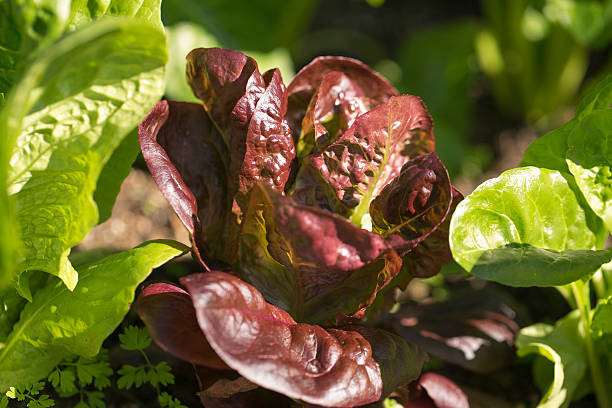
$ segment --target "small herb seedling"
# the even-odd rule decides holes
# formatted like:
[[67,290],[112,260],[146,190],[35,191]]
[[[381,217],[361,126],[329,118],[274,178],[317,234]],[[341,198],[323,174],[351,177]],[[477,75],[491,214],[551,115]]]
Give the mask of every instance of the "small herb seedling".
[[173,397],[167,392],[161,392],[160,386],[166,386],[170,384],[174,384],[174,376],[171,372],[171,367],[164,361],[154,365],[144,350],[151,344],[151,339],[146,330],[135,326],[129,326],[125,328],[123,333],[119,335],[120,345],[125,350],[140,352],[145,361],[145,365],[140,366],[124,365],[118,370],[119,378],[117,382],[118,389],[129,389],[133,387],[139,388],[146,383],[151,384],[156,390],[158,397],[158,401],[161,407],[178,408],[186,408],[178,399]]

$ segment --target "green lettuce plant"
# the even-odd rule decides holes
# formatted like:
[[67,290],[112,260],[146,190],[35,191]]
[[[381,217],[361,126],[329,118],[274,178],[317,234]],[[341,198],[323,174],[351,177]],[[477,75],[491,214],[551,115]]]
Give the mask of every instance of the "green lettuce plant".
[[[574,395],[578,395],[581,380],[591,384],[601,408],[611,406],[610,391],[612,360],[610,349],[612,330],[610,326],[610,297],[612,293],[612,281],[604,265],[612,259],[612,249],[603,249],[605,240],[612,228],[610,201],[612,197],[612,148],[611,142],[612,116],[612,75],[609,75],[580,101],[575,117],[560,128],[549,133],[532,143],[524,155],[522,167],[510,170],[482,184],[457,207],[451,222],[450,244],[454,259],[474,276],[512,286],[557,286],[567,298],[574,310],[554,325],[539,323],[522,329],[517,339],[518,355],[538,354],[553,363],[553,374],[549,380],[543,380],[543,395],[540,406],[568,406]],[[540,363],[534,366],[536,378],[543,378],[548,367]]]
[[68,257],[73,246],[79,243],[96,224],[108,218],[119,187],[138,151],[138,144],[133,130],[144,115],[163,94],[166,53],[165,36],[161,25],[159,0],[41,1],[8,1],[0,3],[0,121],[0,391],[3,395],[40,401],[42,397],[28,398],[40,392],[37,382],[51,374],[50,381],[62,384],[62,379],[53,377],[53,370],[65,359],[92,358],[98,354],[102,343],[118,326],[129,309],[136,287],[156,267],[188,250],[184,245],[170,241],[151,241],[132,249],[83,265],[73,266]]

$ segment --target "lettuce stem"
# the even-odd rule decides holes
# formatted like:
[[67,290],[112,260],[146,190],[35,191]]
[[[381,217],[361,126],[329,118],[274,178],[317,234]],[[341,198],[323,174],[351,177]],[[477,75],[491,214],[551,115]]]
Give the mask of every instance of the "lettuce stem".
[[603,374],[602,368],[596,354],[591,332],[591,306],[585,288],[584,282],[580,279],[570,284],[576,303],[578,309],[580,313],[581,322],[584,332],[584,336],[587,355],[592,381],[599,407],[606,408],[611,406]]

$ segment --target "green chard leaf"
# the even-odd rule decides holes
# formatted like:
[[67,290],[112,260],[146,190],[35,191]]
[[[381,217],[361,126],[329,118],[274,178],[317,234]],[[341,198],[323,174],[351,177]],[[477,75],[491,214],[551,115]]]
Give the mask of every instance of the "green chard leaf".
[[25,307],[18,322],[0,350],[0,390],[5,390],[12,386],[23,386],[46,376],[65,357],[74,354],[86,357],[92,357],[99,353],[102,342],[119,325],[133,300],[136,286],[148,276],[152,269],[189,250],[184,245],[171,241],[158,240],[145,243],[133,249],[107,257],[81,271],[81,278],[72,293],[61,282],[54,280],[34,295],[32,302]]
[[585,198],[595,213],[603,219],[608,231],[612,231],[612,108],[594,111],[581,117],[580,122],[573,128],[568,137],[567,164]]
[[489,180],[477,188],[474,192],[458,205],[451,222],[451,250],[456,261],[466,270],[477,276],[513,286],[556,286],[569,283],[588,275],[612,258],[611,251],[592,251],[599,239],[588,227],[586,213],[564,175],[557,171],[532,167],[526,167],[507,171],[497,178]]
[[[0,117],[0,133],[16,141],[12,156],[8,182],[9,194],[13,195],[23,242],[22,262],[19,270],[41,270],[61,278],[70,290],[75,287],[79,277],[67,258],[71,247],[79,243],[98,220],[98,210],[92,198],[102,168],[123,138],[138,122],[161,95],[166,57],[164,33],[148,24],[118,19],[95,23],[66,36],[52,47],[45,49],[32,63],[28,71],[15,86]],[[29,293],[27,288],[20,288],[21,295]]]
[[538,407],[550,408],[568,407],[574,392],[586,372],[587,366],[585,355],[583,334],[580,329],[580,319],[579,312],[575,310],[559,321],[555,326],[539,323],[522,329],[516,341],[519,356],[534,354],[542,356],[554,363],[552,382],[544,392]]

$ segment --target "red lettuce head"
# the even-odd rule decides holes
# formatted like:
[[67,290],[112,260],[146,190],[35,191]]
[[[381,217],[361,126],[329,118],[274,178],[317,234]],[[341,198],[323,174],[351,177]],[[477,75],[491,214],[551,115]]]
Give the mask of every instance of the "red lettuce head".
[[[319,57],[300,71],[286,88],[278,69],[260,73],[256,61],[239,52],[214,48],[193,50],[187,57],[187,81],[202,104],[160,101],[138,127],[143,156],[156,183],[192,236],[194,255],[209,272],[182,279],[187,291],[172,285],[148,287],[139,298],[138,310],[157,342],[168,351],[193,363],[217,368],[230,367],[251,382],[313,404],[329,406],[353,406],[375,401],[398,385],[418,377],[424,356],[417,348],[392,334],[359,326],[331,329],[338,316],[361,318],[381,289],[405,285],[414,276],[433,276],[449,260],[448,229],[450,214],[462,197],[451,185],[447,171],[434,152],[433,122],[420,97],[399,94],[389,82],[361,62],[343,57]],[[389,371],[394,352],[408,356],[409,366]],[[211,272],[210,266],[232,273]]]

